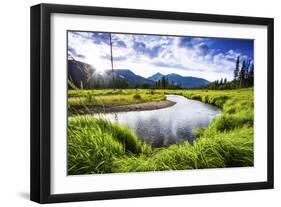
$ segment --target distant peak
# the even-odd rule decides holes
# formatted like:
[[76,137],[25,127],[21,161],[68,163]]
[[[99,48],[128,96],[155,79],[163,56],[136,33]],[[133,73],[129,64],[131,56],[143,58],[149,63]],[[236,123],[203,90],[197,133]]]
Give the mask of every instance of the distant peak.
[[149,77],[157,77],[157,78],[165,76],[161,73],[159,72],[158,72],[153,75]]
[[166,75],[169,76],[174,76],[183,77],[180,75],[175,73],[171,73],[171,74]]
[[135,73],[129,69],[114,69],[114,71],[116,71],[118,73],[126,73],[135,75]]
[[116,71],[121,71],[128,72],[132,72],[133,73],[130,69],[113,69]]

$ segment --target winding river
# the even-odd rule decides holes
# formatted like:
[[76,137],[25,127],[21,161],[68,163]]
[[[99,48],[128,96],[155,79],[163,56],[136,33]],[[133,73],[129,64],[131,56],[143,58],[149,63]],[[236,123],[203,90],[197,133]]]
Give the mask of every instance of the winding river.
[[146,111],[135,111],[127,112],[109,113],[104,115],[109,121],[117,121],[122,124],[128,125],[138,136],[142,140],[150,144],[154,147],[161,147],[170,145],[176,143],[181,143],[185,140],[192,142],[194,138],[192,131],[192,129],[199,127],[207,127],[212,119],[220,114],[221,110],[217,107],[194,100],[191,100],[179,95],[166,95],[167,99],[177,103],[170,107],[161,109]]

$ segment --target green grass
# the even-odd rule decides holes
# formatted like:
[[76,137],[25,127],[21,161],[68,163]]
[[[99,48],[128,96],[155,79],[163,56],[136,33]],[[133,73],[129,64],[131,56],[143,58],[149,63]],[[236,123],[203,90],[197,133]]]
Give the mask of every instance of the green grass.
[[152,101],[158,101],[165,100],[165,97],[163,93],[156,93],[150,90],[133,89],[129,90],[121,90],[69,90],[68,95],[68,103],[69,107],[82,106],[112,106],[132,104],[149,102]]
[[192,145],[187,142],[179,145],[172,145],[167,148],[162,148],[157,150],[150,156],[129,156],[125,158],[114,161],[113,172],[133,172],[152,171],[175,170],[195,169],[216,168],[228,167],[249,166],[253,166],[253,139],[251,138],[253,135],[253,129],[243,127],[242,129],[236,129],[230,132],[226,132],[220,133],[212,131],[213,132],[208,131],[208,137],[201,138],[195,141]]
[[116,123],[112,123],[102,119],[92,118],[84,116],[85,117],[70,117],[68,121],[68,174],[100,173],[111,172],[112,170],[111,166],[114,158],[122,156],[126,154],[137,154],[141,153],[143,146],[134,133],[126,126],[122,126]]
[[[207,128],[193,129],[197,138],[192,144],[185,142],[182,144],[175,144],[165,148],[152,149],[151,145],[140,142],[132,130],[117,123],[111,123],[105,120],[95,118],[88,116],[77,116],[69,117],[68,138],[68,174],[75,174],[105,173],[118,172],[129,172],[174,170],[195,169],[233,167],[253,166],[253,132],[254,134],[253,121],[254,119],[253,88],[248,89],[217,91],[209,90],[159,90],[152,92],[149,90],[131,90],[122,90],[122,93],[132,96],[139,94],[142,99],[143,95],[153,95],[176,94],[218,106],[222,108],[222,114],[211,122]],[[91,91],[95,96],[115,96],[116,91],[110,90],[101,90],[97,91]],[[70,92],[72,97],[78,96],[82,97],[90,91],[80,91],[79,93],[74,92]]]

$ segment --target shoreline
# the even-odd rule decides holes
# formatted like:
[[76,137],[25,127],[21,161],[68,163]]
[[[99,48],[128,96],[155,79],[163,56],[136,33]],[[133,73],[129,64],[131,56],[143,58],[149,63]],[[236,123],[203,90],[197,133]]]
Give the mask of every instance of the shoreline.
[[[164,100],[162,101],[155,101],[142,103],[134,104],[123,105],[115,106],[86,106],[89,111],[93,113],[108,113],[121,112],[140,111],[144,111],[155,110],[170,107],[176,104],[177,103],[169,100]],[[82,108],[84,108],[84,106],[76,106],[71,108],[73,109],[78,111],[83,110],[83,112],[86,112],[86,110]],[[69,112],[70,113],[72,114],[72,112]]]

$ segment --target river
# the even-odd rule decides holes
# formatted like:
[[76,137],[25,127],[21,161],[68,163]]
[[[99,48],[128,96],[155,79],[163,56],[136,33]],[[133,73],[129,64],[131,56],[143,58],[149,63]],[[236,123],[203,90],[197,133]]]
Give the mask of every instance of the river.
[[221,110],[217,107],[194,100],[191,100],[179,95],[166,95],[167,99],[177,103],[170,107],[161,109],[146,111],[135,111],[127,112],[109,113],[104,115],[109,121],[117,121],[121,124],[127,125],[138,135],[139,139],[151,144],[154,147],[161,147],[170,145],[176,143],[181,143],[187,139],[191,144],[195,136],[193,136],[192,129],[200,127],[207,127],[212,119],[220,114]]

